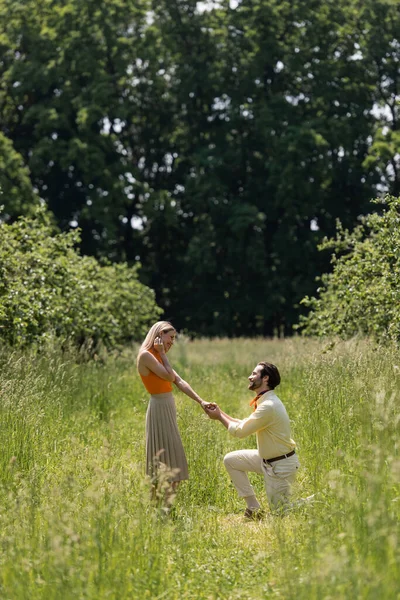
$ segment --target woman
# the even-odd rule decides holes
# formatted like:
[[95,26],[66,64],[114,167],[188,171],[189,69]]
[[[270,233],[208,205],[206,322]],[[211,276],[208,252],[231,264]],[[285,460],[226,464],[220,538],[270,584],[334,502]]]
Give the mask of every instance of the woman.
[[176,331],[172,324],[166,321],[159,321],[152,326],[139,350],[137,361],[137,368],[145,387],[150,394],[150,400],[146,416],[146,473],[153,477],[157,474],[157,468],[161,462],[170,470],[170,480],[175,487],[179,481],[188,479],[188,468],[185,454],[177,424],[175,403],[172,391],[172,382],[188,396],[200,404],[204,409],[207,405],[190,386],[172,368],[166,355],[174,344],[176,337]]

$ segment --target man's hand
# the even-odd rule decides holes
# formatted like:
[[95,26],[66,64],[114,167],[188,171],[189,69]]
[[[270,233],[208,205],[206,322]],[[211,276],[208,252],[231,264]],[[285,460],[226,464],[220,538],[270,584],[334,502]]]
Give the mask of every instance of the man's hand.
[[219,420],[221,416],[221,412],[220,409],[217,404],[213,403],[208,403],[204,408],[205,411],[209,418],[213,420]]

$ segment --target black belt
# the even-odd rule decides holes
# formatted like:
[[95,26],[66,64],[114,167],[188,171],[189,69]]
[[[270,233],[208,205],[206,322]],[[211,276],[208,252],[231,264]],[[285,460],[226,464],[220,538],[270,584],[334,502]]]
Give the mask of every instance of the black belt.
[[264,464],[265,463],[269,463],[287,458],[294,455],[295,454],[295,450],[292,450],[292,451],[286,454],[276,457],[268,459],[263,459]]

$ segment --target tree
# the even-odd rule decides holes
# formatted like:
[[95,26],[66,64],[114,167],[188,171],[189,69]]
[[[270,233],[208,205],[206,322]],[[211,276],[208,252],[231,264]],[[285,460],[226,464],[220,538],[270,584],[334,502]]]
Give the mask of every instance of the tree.
[[[143,264],[141,280],[157,292],[158,303],[166,310],[166,316],[188,331],[223,335],[290,333],[298,318],[300,298],[315,292],[315,275],[328,268],[326,257],[315,250],[323,237],[333,235],[337,216],[345,227],[352,227],[385,176],[385,186],[396,187],[397,100],[398,6],[394,3],[368,0],[361,6],[357,0],[242,0],[235,9],[223,1],[209,11],[199,11],[196,0],[126,0],[43,0],[20,3],[0,0],[0,23],[5,34],[0,38],[0,104],[1,128],[30,171],[33,185],[51,208],[63,230],[77,224],[82,228],[82,252]],[[389,131],[377,125],[376,109],[381,91],[394,111]]]
[[389,192],[396,196],[400,194],[400,68],[400,7],[399,3],[378,2],[369,0],[362,5],[363,20],[368,23],[368,27],[359,26],[360,37],[359,52],[361,56],[366,58],[371,72],[370,78],[373,83],[376,119],[373,135],[373,139],[364,162],[365,168],[370,171],[375,169],[380,179],[379,189]]
[[400,340],[400,198],[386,197],[386,209],[382,215],[373,213],[364,217],[361,224],[350,232],[342,227],[339,221],[336,237],[323,242],[320,246],[321,250],[329,249],[333,251],[332,258],[333,272],[323,275],[317,297],[304,297],[303,302],[310,310],[309,314],[301,319],[300,327],[306,335],[351,337],[360,334],[372,337],[379,340]]
[[134,168],[119,139],[119,134],[132,114],[136,99],[131,97],[139,70],[140,52],[148,7],[146,1],[136,0],[89,0],[47,1],[27,0],[23,2],[0,0],[0,27],[3,34],[0,39],[0,75],[2,83],[0,94],[1,131],[13,142],[15,150],[21,154],[30,171],[32,184],[54,213],[62,229],[68,229],[71,223],[78,223],[82,229],[84,251],[92,253],[106,252],[112,256],[118,239],[118,229],[127,207],[129,181],[126,177]]
[[[155,170],[154,181],[163,176],[164,199],[161,210],[155,210],[155,203],[146,202],[142,209],[148,218],[142,253],[149,284],[159,290],[167,290],[171,316],[178,315],[191,330],[227,334],[289,332],[298,312],[298,301],[314,287],[312,275],[328,266],[315,250],[319,239],[333,232],[337,215],[349,226],[364,212],[378,176],[366,172],[363,164],[368,152],[368,135],[373,129],[373,79],[365,76],[366,65],[357,56],[358,33],[355,24],[359,22],[355,2],[300,2],[242,1],[234,11],[224,7],[200,15],[191,1],[158,2],[155,17],[164,41],[163,56],[174,66],[169,83],[176,105],[171,120],[176,122],[175,136],[170,139],[170,155],[175,157],[169,178]],[[171,209],[176,214],[174,236],[167,258],[168,270],[155,268],[164,262],[165,234],[169,226]]]
[[5,135],[0,132],[0,202],[3,206],[4,213],[4,217],[7,218],[21,214],[29,214],[38,203],[38,199],[33,190],[29,171],[25,165],[21,155],[15,150],[11,141]]

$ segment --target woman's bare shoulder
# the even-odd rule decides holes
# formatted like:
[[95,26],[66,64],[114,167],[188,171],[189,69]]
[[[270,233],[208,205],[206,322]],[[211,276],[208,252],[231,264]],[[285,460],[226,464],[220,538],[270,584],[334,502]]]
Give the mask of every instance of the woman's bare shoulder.
[[139,354],[138,361],[141,362],[147,363],[148,362],[152,363],[153,361],[157,361],[156,360],[155,356],[148,350],[146,349]]
[[154,361],[156,360],[152,354],[147,350],[144,350],[139,354],[138,358],[137,363],[138,370],[140,375],[146,376],[148,375],[151,369],[148,368],[154,365]]
[[148,350],[143,350],[139,355],[137,363],[138,367],[142,367],[149,368],[153,370],[155,367],[157,370],[157,365],[158,367],[159,363],[154,355]]

